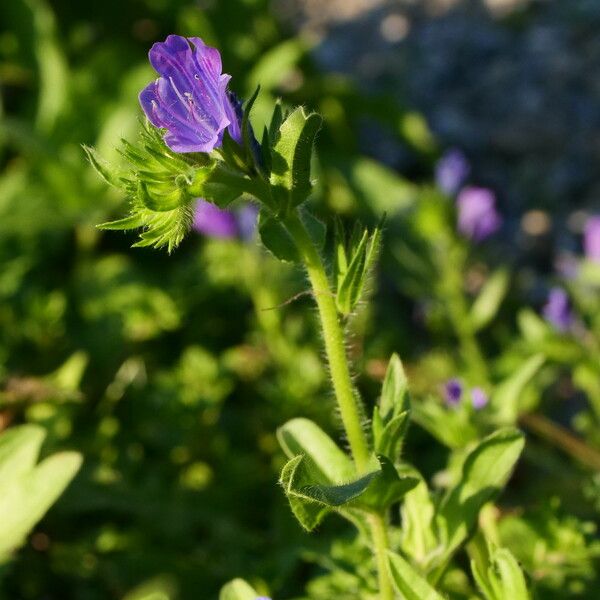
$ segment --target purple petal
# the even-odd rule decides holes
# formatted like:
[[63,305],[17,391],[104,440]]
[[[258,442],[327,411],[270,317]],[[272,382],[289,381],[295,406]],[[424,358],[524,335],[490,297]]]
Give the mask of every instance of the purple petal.
[[561,288],[552,288],[549,293],[547,301],[542,310],[545,319],[555,327],[558,331],[563,332],[569,329],[572,324],[574,319],[567,293]]
[[600,262],[600,214],[589,218],[585,224],[583,242],[585,255],[590,260],[596,262]]
[[221,209],[206,200],[200,199],[197,202],[194,215],[193,228],[197,231],[211,237],[227,239],[238,237],[238,225],[234,214],[226,210]]
[[470,173],[471,167],[465,155],[459,149],[453,149],[444,154],[437,164],[435,169],[436,181],[441,190],[448,195],[454,195],[460,188]]
[[461,399],[463,391],[463,387],[461,381],[455,378],[452,378],[445,383],[444,388],[444,396],[447,404],[454,406],[458,405]]
[[251,240],[254,236],[256,232],[259,209],[255,204],[246,204],[237,211],[237,223],[240,237],[244,240],[247,241]]
[[483,389],[478,387],[474,387],[471,391],[471,398],[473,407],[477,410],[484,408],[488,403],[489,399],[486,393]]
[[490,190],[485,188],[471,187],[466,187],[460,193],[457,199],[458,219],[458,228],[461,233],[477,242],[481,241],[488,237],[498,230],[502,222],[502,218],[496,210],[495,205],[496,199],[494,193]]

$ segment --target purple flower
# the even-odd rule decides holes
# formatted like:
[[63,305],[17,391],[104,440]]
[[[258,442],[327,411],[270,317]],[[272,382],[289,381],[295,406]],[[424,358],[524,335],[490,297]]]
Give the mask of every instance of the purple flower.
[[445,153],[437,163],[435,170],[435,176],[437,184],[442,191],[449,195],[455,194],[460,188],[470,173],[471,167],[465,155],[459,149],[453,149]]
[[590,260],[596,262],[600,262],[600,215],[590,217],[586,222],[584,229],[584,237],[583,242],[585,255]]
[[198,37],[187,38],[169,34],[165,42],[155,43],[149,53],[150,62],[161,77],[149,84],[139,95],[140,103],[147,117],[155,127],[166,129],[164,141],[174,152],[209,152],[220,146],[226,128],[234,141],[241,142],[240,123],[235,103],[226,89],[231,76],[223,73],[219,50],[208,46]]
[[486,393],[482,388],[478,387],[471,388],[471,397],[472,405],[477,411],[483,408],[488,404],[489,399]]
[[203,199],[198,199],[195,209],[194,215],[193,228],[197,231],[210,237],[228,239],[239,237],[245,240],[250,240],[253,236],[255,231],[258,212],[257,208],[251,204],[247,204],[235,212],[227,210],[221,209],[215,205]]
[[444,390],[444,396],[447,404],[454,406],[458,405],[461,399],[463,391],[463,387],[461,381],[455,378],[452,378],[445,383]]
[[494,194],[490,189],[475,187],[466,187],[460,193],[457,199],[458,217],[458,228],[461,233],[467,237],[477,242],[481,241],[493,234],[500,226],[502,222],[502,218],[496,210],[495,205],[496,199]]
[[543,308],[543,314],[546,320],[554,326],[559,331],[563,332],[569,329],[573,321],[573,315],[567,293],[561,288],[554,287],[550,290],[547,301]]

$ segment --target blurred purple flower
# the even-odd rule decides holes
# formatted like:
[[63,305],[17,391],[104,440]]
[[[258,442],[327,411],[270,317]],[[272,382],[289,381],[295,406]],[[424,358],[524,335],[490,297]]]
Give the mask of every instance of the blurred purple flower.
[[502,218],[496,210],[495,205],[496,199],[494,193],[489,189],[477,187],[466,187],[460,193],[457,199],[458,217],[458,229],[465,236],[477,242],[484,240],[498,230],[502,222]]
[[196,37],[186,38],[176,35],[169,35],[164,42],[155,43],[149,53],[150,62],[161,77],[148,85],[139,95],[140,103],[147,117],[155,127],[166,129],[164,141],[175,152],[209,152],[221,145],[226,127],[231,137],[239,143],[241,139],[239,116],[236,112],[236,105],[227,89],[230,76],[222,73],[221,57],[217,49],[205,45],[201,39]]
[[193,227],[196,231],[210,237],[229,239],[239,237],[244,240],[248,240],[252,238],[255,232],[258,213],[257,207],[251,204],[245,205],[236,211],[232,211],[221,209],[215,205],[203,199],[198,199],[196,205],[194,214]]
[[585,255],[590,260],[596,262],[600,262],[600,215],[590,217],[586,222],[584,229],[584,237],[583,242]]
[[550,290],[547,301],[543,308],[543,314],[546,320],[554,326],[559,331],[564,332],[573,324],[573,315],[567,293],[561,288],[555,287]]
[[242,239],[248,241],[252,239],[256,232],[259,209],[257,205],[249,203],[244,205],[236,212],[239,234]]
[[489,400],[488,396],[482,388],[478,387],[471,388],[471,398],[473,407],[477,410],[484,408],[487,404]]
[[435,173],[435,177],[437,184],[442,191],[449,195],[455,195],[458,191],[469,175],[471,168],[466,156],[459,149],[452,149],[445,153],[436,164]]
[[458,405],[461,399],[463,391],[463,387],[461,381],[455,378],[452,378],[447,381],[444,386],[444,396],[447,404],[454,406]]

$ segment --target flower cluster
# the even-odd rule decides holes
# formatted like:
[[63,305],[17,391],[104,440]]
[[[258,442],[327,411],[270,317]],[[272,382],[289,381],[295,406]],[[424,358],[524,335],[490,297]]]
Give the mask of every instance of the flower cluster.
[[140,93],[140,103],[147,117],[155,127],[167,130],[163,140],[171,150],[178,153],[209,152],[222,145],[225,130],[236,142],[241,143],[241,131],[235,105],[227,88],[231,76],[223,74],[219,50],[208,46],[198,37],[186,38],[176,35],[169,35],[164,42],[154,44],[149,53],[150,62],[160,76]]
[[[446,403],[450,406],[458,406],[463,399],[464,388],[462,382],[456,378],[452,378],[447,381],[444,386],[444,396]],[[479,410],[485,407],[488,403],[489,399],[485,391],[479,387],[474,387],[470,389],[471,402],[474,409]]]

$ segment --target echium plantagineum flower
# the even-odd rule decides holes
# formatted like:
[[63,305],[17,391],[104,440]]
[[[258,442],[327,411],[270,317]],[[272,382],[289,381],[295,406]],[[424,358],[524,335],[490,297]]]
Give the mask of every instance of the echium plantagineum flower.
[[561,332],[567,331],[573,323],[574,317],[568,296],[565,290],[561,288],[555,287],[550,290],[547,301],[543,308],[543,314],[546,320],[555,327],[555,329]]
[[482,241],[497,231],[500,227],[502,223],[502,219],[495,206],[496,201],[495,194],[489,189],[477,187],[465,187],[460,193],[457,198],[458,220],[458,229],[465,236],[476,242]]
[[600,263],[600,215],[594,215],[587,220],[584,227],[584,234],[583,243],[585,256],[590,260],[594,262]]
[[227,88],[231,76],[222,73],[222,65],[219,51],[206,45],[199,37],[186,38],[176,35],[169,35],[164,42],[155,43],[149,53],[150,62],[160,77],[146,87],[139,95],[140,103],[148,119],[155,127],[167,130],[163,140],[172,151],[179,153],[202,152],[207,153],[222,145],[225,129],[236,142],[241,143],[240,119],[236,101]]
[[239,238],[243,240],[249,240],[253,237],[256,230],[258,214],[258,207],[249,203],[242,206],[235,210],[222,209],[204,199],[198,199],[194,211],[193,229],[209,237],[225,239]]
[[469,175],[471,168],[469,163],[463,152],[457,149],[452,149],[445,153],[436,164],[435,173],[436,183],[443,192],[449,195],[453,195],[457,193]]
[[444,386],[444,396],[445,400],[448,405],[455,406],[459,404],[461,400],[463,392],[463,386],[460,380],[453,378],[447,381]]
[[471,390],[471,400],[473,408],[477,410],[481,410],[488,404],[489,400],[488,396],[482,388],[478,387],[473,387]]

